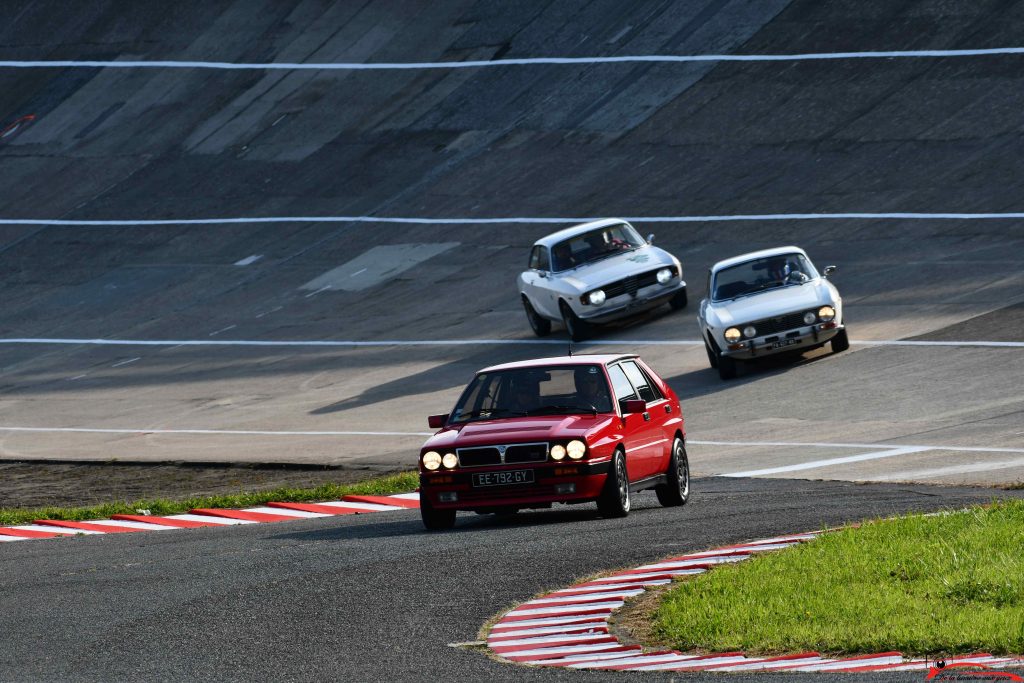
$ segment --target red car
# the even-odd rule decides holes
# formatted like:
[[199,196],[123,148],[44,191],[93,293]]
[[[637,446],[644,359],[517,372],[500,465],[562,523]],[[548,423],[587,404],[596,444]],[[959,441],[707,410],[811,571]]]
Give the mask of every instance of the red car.
[[678,398],[671,388],[638,356],[605,354],[549,358],[503,364],[480,370],[467,387],[450,414],[429,416],[429,425],[440,430],[426,441],[420,452],[420,508],[426,529],[452,528],[458,510],[486,513],[512,513],[522,508],[548,508],[553,503],[582,503],[595,501],[604,517],[624,517],[629,513],[631,492],[654,488],[662,506],[684,505],[689,495],[689,471],[685,445],[685,426]]

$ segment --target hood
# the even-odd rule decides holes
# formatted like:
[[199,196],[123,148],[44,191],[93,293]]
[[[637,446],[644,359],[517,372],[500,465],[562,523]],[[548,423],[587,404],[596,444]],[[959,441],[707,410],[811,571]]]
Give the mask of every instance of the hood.
[[562,277],[564,281],[583,291],[609,283],[639,272],[644,272],[675,263],[673,257],[662,249],[648,244],[634,250],[602,259],[566,272]]
[[532,442],[582,438],[589,432],[599,429],[615,416],[605,414],[597,415],[562,415],[527,417],[480,421],[451,426],[429,438],[422,448],[439,449],[449,449],[473,446]]
[[711,303],[709,308],[717,317],[722,326],[744,323],[806,309],[810,309],[827,304],[834,304],[830,291],[824,281],[818,280],[801,285],[776,288],[735,300]]

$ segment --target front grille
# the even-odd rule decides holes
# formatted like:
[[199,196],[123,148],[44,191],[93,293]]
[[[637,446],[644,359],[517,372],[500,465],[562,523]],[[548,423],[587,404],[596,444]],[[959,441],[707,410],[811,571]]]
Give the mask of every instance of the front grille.
[[805,312],[797,312],[760,320],[749,324],[753,325],[757,331],[757,336],[762,336],[767,334],[780,333],[797,328],[806,326],[803,320]]
[[528,444],[509,446],[505,453],[505,463],[515,463],[542,462],[547,459],[547,452],[548,448],[546,443],[536,443],[534,444]]
[[456,451],[459,460],[459,464],[463,467],[477,467],[510,464],[538,462],[543,462],[547,460],[548,450],[548,443],[544,442],[537,443],[461,448]]
[[457,449],[457,455],[459,460],[459,464],[464,467],[474,467],[501,464],[501,457],[496,447],[483,447],[481,448],[475,448]]
[[[632,275],[628,277],[601,287],[604,291],[607,297],[610,298],[624,294],[635,294],[639,289],[650,286],[657,283],[657,273],[661,268],[636,275]],[[670,267],[671,270],[675,271],[674,267]]]

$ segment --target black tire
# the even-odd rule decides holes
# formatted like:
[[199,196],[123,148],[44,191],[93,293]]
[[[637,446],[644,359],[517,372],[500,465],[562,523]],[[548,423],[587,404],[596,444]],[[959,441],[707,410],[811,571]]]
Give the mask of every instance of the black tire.
[[670,299],[669,303],[672,309],[678,310],[686,307],[688,302],[687,289],[684,287]]
[[656,494],[660,504],[665,507],[681,506],[687,502],[689,495],[689,474],[688,459],[682,439],[676,438],[673,443],[672,452],[666,474],[668,482],[655,488]]
[[605,486],[597,502],[599,513],[606,518],[620,518],[625,517],[629,514],[631,506],[629,483],[623,451],[616,451],[611,463]]
[[846,328],[843,328],[838,334],[831,339],[831,348],[833,353],[839,353],[845,351],[849,348],[849,341]]
[[591,335],[591,326],[587,323],[580,319],[566,302],[562,301],[560,304],[560,309],[566,330],[572,340],[578,342],[586,340]]
[[731,357],[727,356],[720,356],[718,359],[718,370],[721,379],[726,380],[733,379],[737,376],[738,366],[738,361]]
[[547,336],[551,330],[551,321],[539,315],[532,306],[528,299],[523,296],[523,304],[526,315],[531,328],[536,336],[541,337]]
[[435,509],[430,503],[426,496],[421,493],[420,506],[421,518],[425,528],[429,530],[445,530],[450,529],[454,526],[456,515],[455,509]]
[[711,368],[718,368],[719,364],[719,359],[718,355],[708,344],[706,339],[704,343],[709,363]]

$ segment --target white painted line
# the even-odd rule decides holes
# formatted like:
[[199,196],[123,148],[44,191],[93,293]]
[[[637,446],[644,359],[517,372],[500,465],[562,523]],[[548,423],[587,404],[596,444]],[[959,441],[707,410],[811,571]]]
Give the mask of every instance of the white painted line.
[[1024,453],[1024,448],[978,447],[947,445],[908,444],[863,443],[791,442],[767,442],[711,441],[691,440],[687,439],[687,444],[745,447],[793,447],[797,448],[808,447],[863,449],[867,448],[878,449],[890,449],[913,448],[923,450],[933,450],[975,452],[1010,453]]
[[660,571],[642,574],[622,575],[598,579],[594,579],[594,583],[613,583],[626,582],[627,578],[631,580],[641,580],[649,578],[661,577],[667,574],[676,576],[683,575],[694,575],[704,573],[706,569],[683,569],[677,570]]
[[137,361],[141,359],[141,357],[136,357],[129,359],[113,364],[111,367],[120,367]]
[[624,665],[636,665],[666,663],[680,663],[697,659],[697,656],[684,655],[675,653],[667,653],[663,654],[640,654],[623,657],[612,660],[596,661],[588,662],[584,661],[567,665],[571,668],[585,669],[589,668],[602,669]]
[[500,622],[493,627],[492,632],[504,632],[527,627],[540,626],[567,625],[574,625],[586,623],[598,623],[605,624],[607,620],[603,617],[598,615],[577,615],[575,616],[566,616],[539,618],[526,620],[515,620]]
[[314,296],[318,294],[331,289],[331,285],[326,285],[304,296],[304,298],[309,298]]
[[177,429],[158,429],[138,428],[132,429],[100,428],[52,428],[0,426],[0,431],[15,432],[45,432],[135,434],[143,435],[156,434],[200,434],[225,435],[293,436],[414,436],[418,437],[431,436],[435,432],[379,432],[357,431],[276,431],[246,430]]
[[[730,672],[737,671],[769,670],[771,669],[792,667],[795,661],[791,659],[789,660],[763,661],[756,661],[721,667],[716,667],[714,671]],[[808,665],[828,663],[836,660],[826,659],[819,657],[810,657],[805,659],[799,660],[802,664]]]
[[0,542],[16,541],[23,540],[32,540],[26,537],[16,536],[9,536],[0,534]]
[[325,502],[317,503],[319,505],[346,508],[352,508],[370,511],[381,511],[404,510],[408,509],[400,506],[394,506],[369,503],[340,501]]
[[238,324],[233,324],[226,327],[220,329],[213,332],[209,333],[209,336],[215,336],[223,332],[236,328]]
[[255,262],[262,258],[262,255],[252,255],[242,259],[234,263],[235,266],[245,266],[250,265]]
[[629,597],[643,593],[645,589],[632,589],[625,590],[592,594],[584,594],[572,596],[568,595],[540,598],[526,602],[525,605],[542,605],[554,603],[575,603],[599,601],[609,598],[613,598],[620,599],[625,597]]
[[244,508],[243,511],[292,517],[297,519],[302,518],[308,518],[331,517],[334,515],[281,508],[262,507]]
[[[592,593],[605,593],[619,585],[624,586],[633,586],[640,585],[644,586],[659,585],[663,585],[671,583],[671,579],[658,579],[647,581],[624,581],[620,584],[608,585],[610,584],[572,587],[553,592],[550,596],[561,595],[568,595]],[[621,590],[632,590],[625,588],[621,588]]]
[[890,664],[899,664],[903,662],[902,656],[896,655],[885,655],[887,656],[869,657],[855,659],[839,660],[805,666],[792,667],[786,670],[800,672],[823,671],[831,671],[866,666],[870,666]]
[[552,659],[528,660],[523,663],[529,664],[533,663],[546,666],[556,666],[564,664],[571,664],[603,661],[608,662],[612,660],[616,661],[634,657],[640,650],[636,648],[623,649],[618,651],[576,655]]
[[555,634],[598,633],[608,633],[608,627],[606,621],[599,621],[588,624],[551,626],[531,628],[490,634],[487,642],[503,642],[508,639]]
[[186,513],[184,514],[168,515],[167,519],[177,519],[189,521],[202,522],[226,526],[230,525],[251,524],[256,524],[252,521],[215,516]]
[[716,476],[729,477],[753,477],[781,473],[806,470],[877,459],[893,457],[930,450],[925,447],[903,447],[887,450],[879,451],[853,456],[814,461],[780,467],[721,474]]
[[536,57],[436,62],[387,62],[367,63],[345,62],[231,62],[188,60],[0,60],[0,68],[108,68],[129,69],[146,68],[155,69],[271,70],[362,71],[395,70],[454,69],[546,65],[580,65],[636,63],[750,62],[781,62],[862,59],[929,58],[953,58],[1024,54],[1023,47],[997,47],[999,48],[831,52],[827,53],[654,55],[593,56],[585,57]]
[[740,562],[749,559],[750,555],[737,555],[726,557],[709,557],[701,559],[684,560],[646,565],[638,568],[642,570],[649,571],[677,570],[690,568],[695,566],[724,564]]
[[937,468],[904,471],[882,475],[876,475],[869,478],[873,481],[898,481],[910,478],[938,477],[971,473],[984,472],[1024,467],[1024,457],[1012,460],[986,463],[975,463]]
[[87,373],[83,374],[81,374],[71,378],[70,379],[69,381],[74,381],[83,378],[87,376]]
[[547,615],[564,615],[577,614],[593,610],[613,610],[623,606],[624,602],[620,600],[610,601],[577,604],[552,607],[528,608],[519,607],[507,613],[508,616]]
[[[489,346],[515,346],[520,345],[565,346],[565,340],[549,339],[453,339],[419,340],[283,340],[276,341],[260,340],[152,340],[65,338],[0,338],[0,344],[92,345],[99,346],[168,346],[175,347],[198,346],[263,347],[307,347],[311,348],[364,347],[385,347]],[[1024,341],[924,341],[902,340],[851,340],[851,344],[869,346],[1016,348],[1024,348]],[[649,340],[625,339],[611,340],[605,339],[582,342],[577,346],[702,346],[703,342],[699,340]]]
[[576,653],[581,653],[594,652],[606,650],[617,649],[622,647],[618,642],[610,643],[587,645],[574,645],[562,647],[541,648],[537,649],[520,651],[504,655],[506,659],[517,659],[541,655],[563,654],[568,655]]
[[55,526],[30,524],[24,525],[9,525],[5,528],[8,528],[29,531],[36,531],[54,533],[68,535],[82,534],[87,535],[92,535],[103,534],[104,532]]
[[610,637],[607,633],[595,633],[591,634],[574,634],[548,635],[503,641],[491,642],[489,647],[497,652],[509,652],[517,649],[522,650],[529,649],[531,645],[541,646],[552,643],[571,644],[581,644],[597,640],[605,640]]
[[417,492],[411,492],[409,493],[395,494],[388,497],[390,497],[398,499],[420,501],[420,494]]
[[663,663],[638,667],[632,670],[644,671],[690,669],[701,668],[707,666],[715,666],[721,664],[737,663],[747,661],[746,656],[709,657],[701,660],[691,661],[682,656],[677,656],[676,660]]
[[87,520],[89,524],[92,524],[104,526],[136,528],[142,530],[150,530],[154,531],[173,530],[179,528],[170,526],[150,523],[125,520]]

